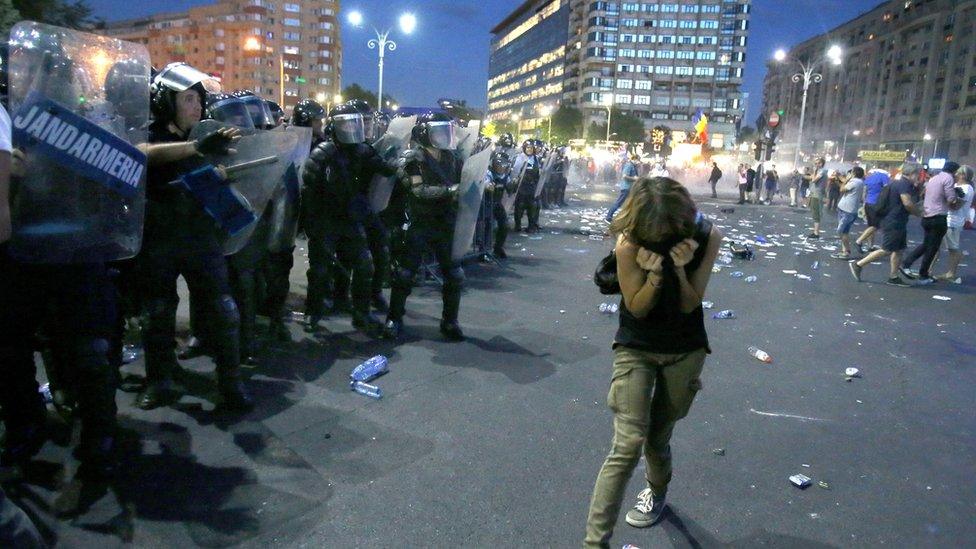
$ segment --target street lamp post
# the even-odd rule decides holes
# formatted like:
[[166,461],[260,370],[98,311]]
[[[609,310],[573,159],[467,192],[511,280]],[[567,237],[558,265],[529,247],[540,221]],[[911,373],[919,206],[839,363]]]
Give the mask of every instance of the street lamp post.
[[828,60],[835,65],[839,65],[841,61],[841,50],[839,46],[833,46],[828,50],[826,58],[810,62],[804,62],[788,56],[786,50],[778,50],[774,57],[776,61],[781,62],[791,59],[800,66],[801,71],[793,75],[791,79],[793,83],[803,82],[803,91],[800,117],[797,136],[797,142],[794,159],[794,167],[799,166],[799,161],[803,139],[803,133],[808,93],[811,83],[820,83],[824,77],[818,72],[823,61]]
[[[382,111],[383,103],[383,84],[385,52],[388,50],[392,52],[396,50],[398,44],[389,38],[392,27],[383,32],[379,31],[374,25],[373,29],[376,35],[376,39],[371,39],[366,43],[369,48],[378,50],[378,80],[377,109]],[[411,34],[416,26],[416,19],[414,15],[409,13],[405,13],[400,16],[399,21],[400,30],[405,34]],[[349,14],[348,21],[354,26],[360,26],[363,21],[363,17],[361,13],[354,11]]]
[[613,101],[613,97],[612,93],[607,95],[603,102],[604,106],[606,107],[608,112],[607,123],[606,140],[609,145],[609,143],[611,134],[610,130],[611,126],[611,121]]
[[547,142],[551,143],[551,123],[552,107],[548,105],[542,107],[540,112],[543,116],[547,118],[548,124]]
[[[843,163],[846,157],[846,150],[848,135],[845,131],[843,142],[840,161]],[[860,135],[860,130],[855,130],[849,134],[856,136]]]

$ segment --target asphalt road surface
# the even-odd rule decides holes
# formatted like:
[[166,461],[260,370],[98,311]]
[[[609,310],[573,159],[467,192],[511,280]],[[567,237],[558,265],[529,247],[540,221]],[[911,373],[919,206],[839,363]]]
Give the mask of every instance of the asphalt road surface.
[[[598,219],[615,192],[605,185],[576,190],[571,208],[545,213],[542,234],[513,236],[505,265],[471,264],[460,316],[468,341],[448,344],[438,336],[439,292],[432,284],[417,289],[408,303],[406,339],[400,344],[370,340],[353,332],[347,318],[330,319],[324,334],[312,338],[292,323],[293,344],[264,343],[258,366],[247,371],[259,408],[239,421],[213,413],[212,364],[206,357],[184,362],[187,395],[173,407],[147,412],[132,408],[133,393],[119,393],[125,467],[109,486],[77,481],[67,433],[45,446],[26,483],[13,493],[60,546],[108,548],[129,542],[140,547],[579,547],[591,489],[611,441],[611,414],[605,405],[617,317],[597,311],[604,301],[591,280],[594,267],[612,245]],[[612,544],[651,547],[958,547],[972,544],[976,533],[976,385],[974,332],[976,260],[965,257],[964,284],[904,289],[885,286],[886,264],[865,268],[863,283],[855,283],[843,262],[830,259],[831,238],[808,247],[799,236],[808,233],[807,215],[784,206],[735,206],[729,196],[699,204],[729,238],[765,237],[754,261],[736,261],[713,276],[706,299],[737,314],[736,320],[706,320],[712,347],[703,376],[704,390],[673,436],[674,472],[667,517],[656,527],[638,531],[619,520]],[[385,396],[374,401],[349,391],[349,371],[376,353],[389,356],[390,373],[377,381]],[[299,248],[292,289],[293,309],[300,310],[305,291],[303,250]],[[642,484],[643,463],[632,478],[624,510],[633,504]],[[760,363],[746,353],[753,344],[772,354],[773,364]],[[813,478],[813,486],[800,491],[787,478],[798,472]],[[962,235],[966,251],[976,249],[976,231]],[[141,359],[124,369],[128,376],[142,375]],[[729,275],[734,270],[759,277],[754,284]],[[845,382],[847,367],[858,367],[862,376]]]

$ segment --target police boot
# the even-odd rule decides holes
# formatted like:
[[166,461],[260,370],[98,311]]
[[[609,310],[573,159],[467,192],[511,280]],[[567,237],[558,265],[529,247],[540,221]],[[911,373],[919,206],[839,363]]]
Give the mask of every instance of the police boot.
[[135,404],[138,408],[145,410],[151,410],[168,404],[176,400],[178,396],[173,383],[172,374],[178,367],[171,358],[155,356],[147,351],[146,361],[147,369],[146,384],[144,388],[137,396]]
[[115,450],[115,437],[107,435],[89,439],[83,438],[73,455],[81,462],[78,472],[79,476],[93,480],[102,480],[110,478],[114,475],[117,465]]
[[464,335],[458,323],[458,316],[460,303],[461,291],[460,286],[446,282],[443,288],[443,304],[442,319],[440,325],[440,330],[442,334],[447,340],[456,342],[464,340]]
[[229,411],[242,412],[250,412],[254,407],[254,403],[243,382],[240,375],[239,368],[235,367],[218,368],[217,377],[218,390],[221,397],[221,408]]
[[389,310],[389,304],[383,295],[381,290],[377,292],[375,292],[371,298],[371,305],[374,310],[381,313],[387,313]]
[[353,327],[369,336],[375,336],[380,335],[383,329],[383,323],[372,314],[369,309],[369,300],[364,300],[360,298],[356,300],[357,302],[351,314]]
[[282,318],[273,316],[269,323],[268,335],[272,340],[285,343],[292,342],[291,334]]

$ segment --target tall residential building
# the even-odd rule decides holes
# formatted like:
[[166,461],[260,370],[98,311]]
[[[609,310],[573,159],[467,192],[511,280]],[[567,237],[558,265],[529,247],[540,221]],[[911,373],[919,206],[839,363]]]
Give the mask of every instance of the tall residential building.
[[[807,62],[823,58],[824,53],[835,44],[842,49],[841,65],[826,64],[819,72],[824,80],[810,85],[804,122],[802,151],[807,154],[831,154],[851,161],[858,151],[883,149],[904,152],[923,160],[934,157],[948,157],[961,162],[976,162],[976,150],[972,147],[976,132],[976,0],[895,0],[884,2],[856,18],[794,47],[789,53],[792,58]],[[770,62],[763,93],[764,113],[784,110],[783,125],[776,151],[793,158],[802,103],[802,80],[796,84],[791,79],[799,67],[793,60],[780,63]]]
[[691,134],[694,130],[694,117],[699,111],[708,116],[712,148],[733,148],[735,135],[745,110],[741,87],[752,0],[688,0],[678,1],[641,0],[630,2],[573,0],[528,0],[493,29],[488,90],[489,119],[507,119],[516,113],[530,129],[542,120],[540,105],[571,105],[583,111],[585,126],[594,120],[605,124],[610,100],[620,110],[644,120],[645,129],[661,126]]
[[270,0],[221,0],[214,4],[192,8],[188,12],[167,14],[110,23],[97,32],[120,39],[138,42],[147,45],[154,66],[160,68],[171,62],[184,61],[220,79],[223,90],[251,89],[266,98],[281,103],[287,114],[300,99],[321,96],[331,98],[340,91],[342,58],[337,0],[295,0],[289,3]]

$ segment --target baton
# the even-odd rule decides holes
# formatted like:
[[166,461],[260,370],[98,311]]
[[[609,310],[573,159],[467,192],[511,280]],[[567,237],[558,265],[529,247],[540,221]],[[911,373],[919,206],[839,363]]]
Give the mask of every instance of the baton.
[[[280,159],[276,156],[268,156],[230,166],[225,166],[224,170],[229,180],[233,174],[266,165],[277,163]],[[182,185],[182,179],[176,179],[176,180],[169,182],[168,185]],[[216,166],[211,165],[212,168],[216,169]]]

